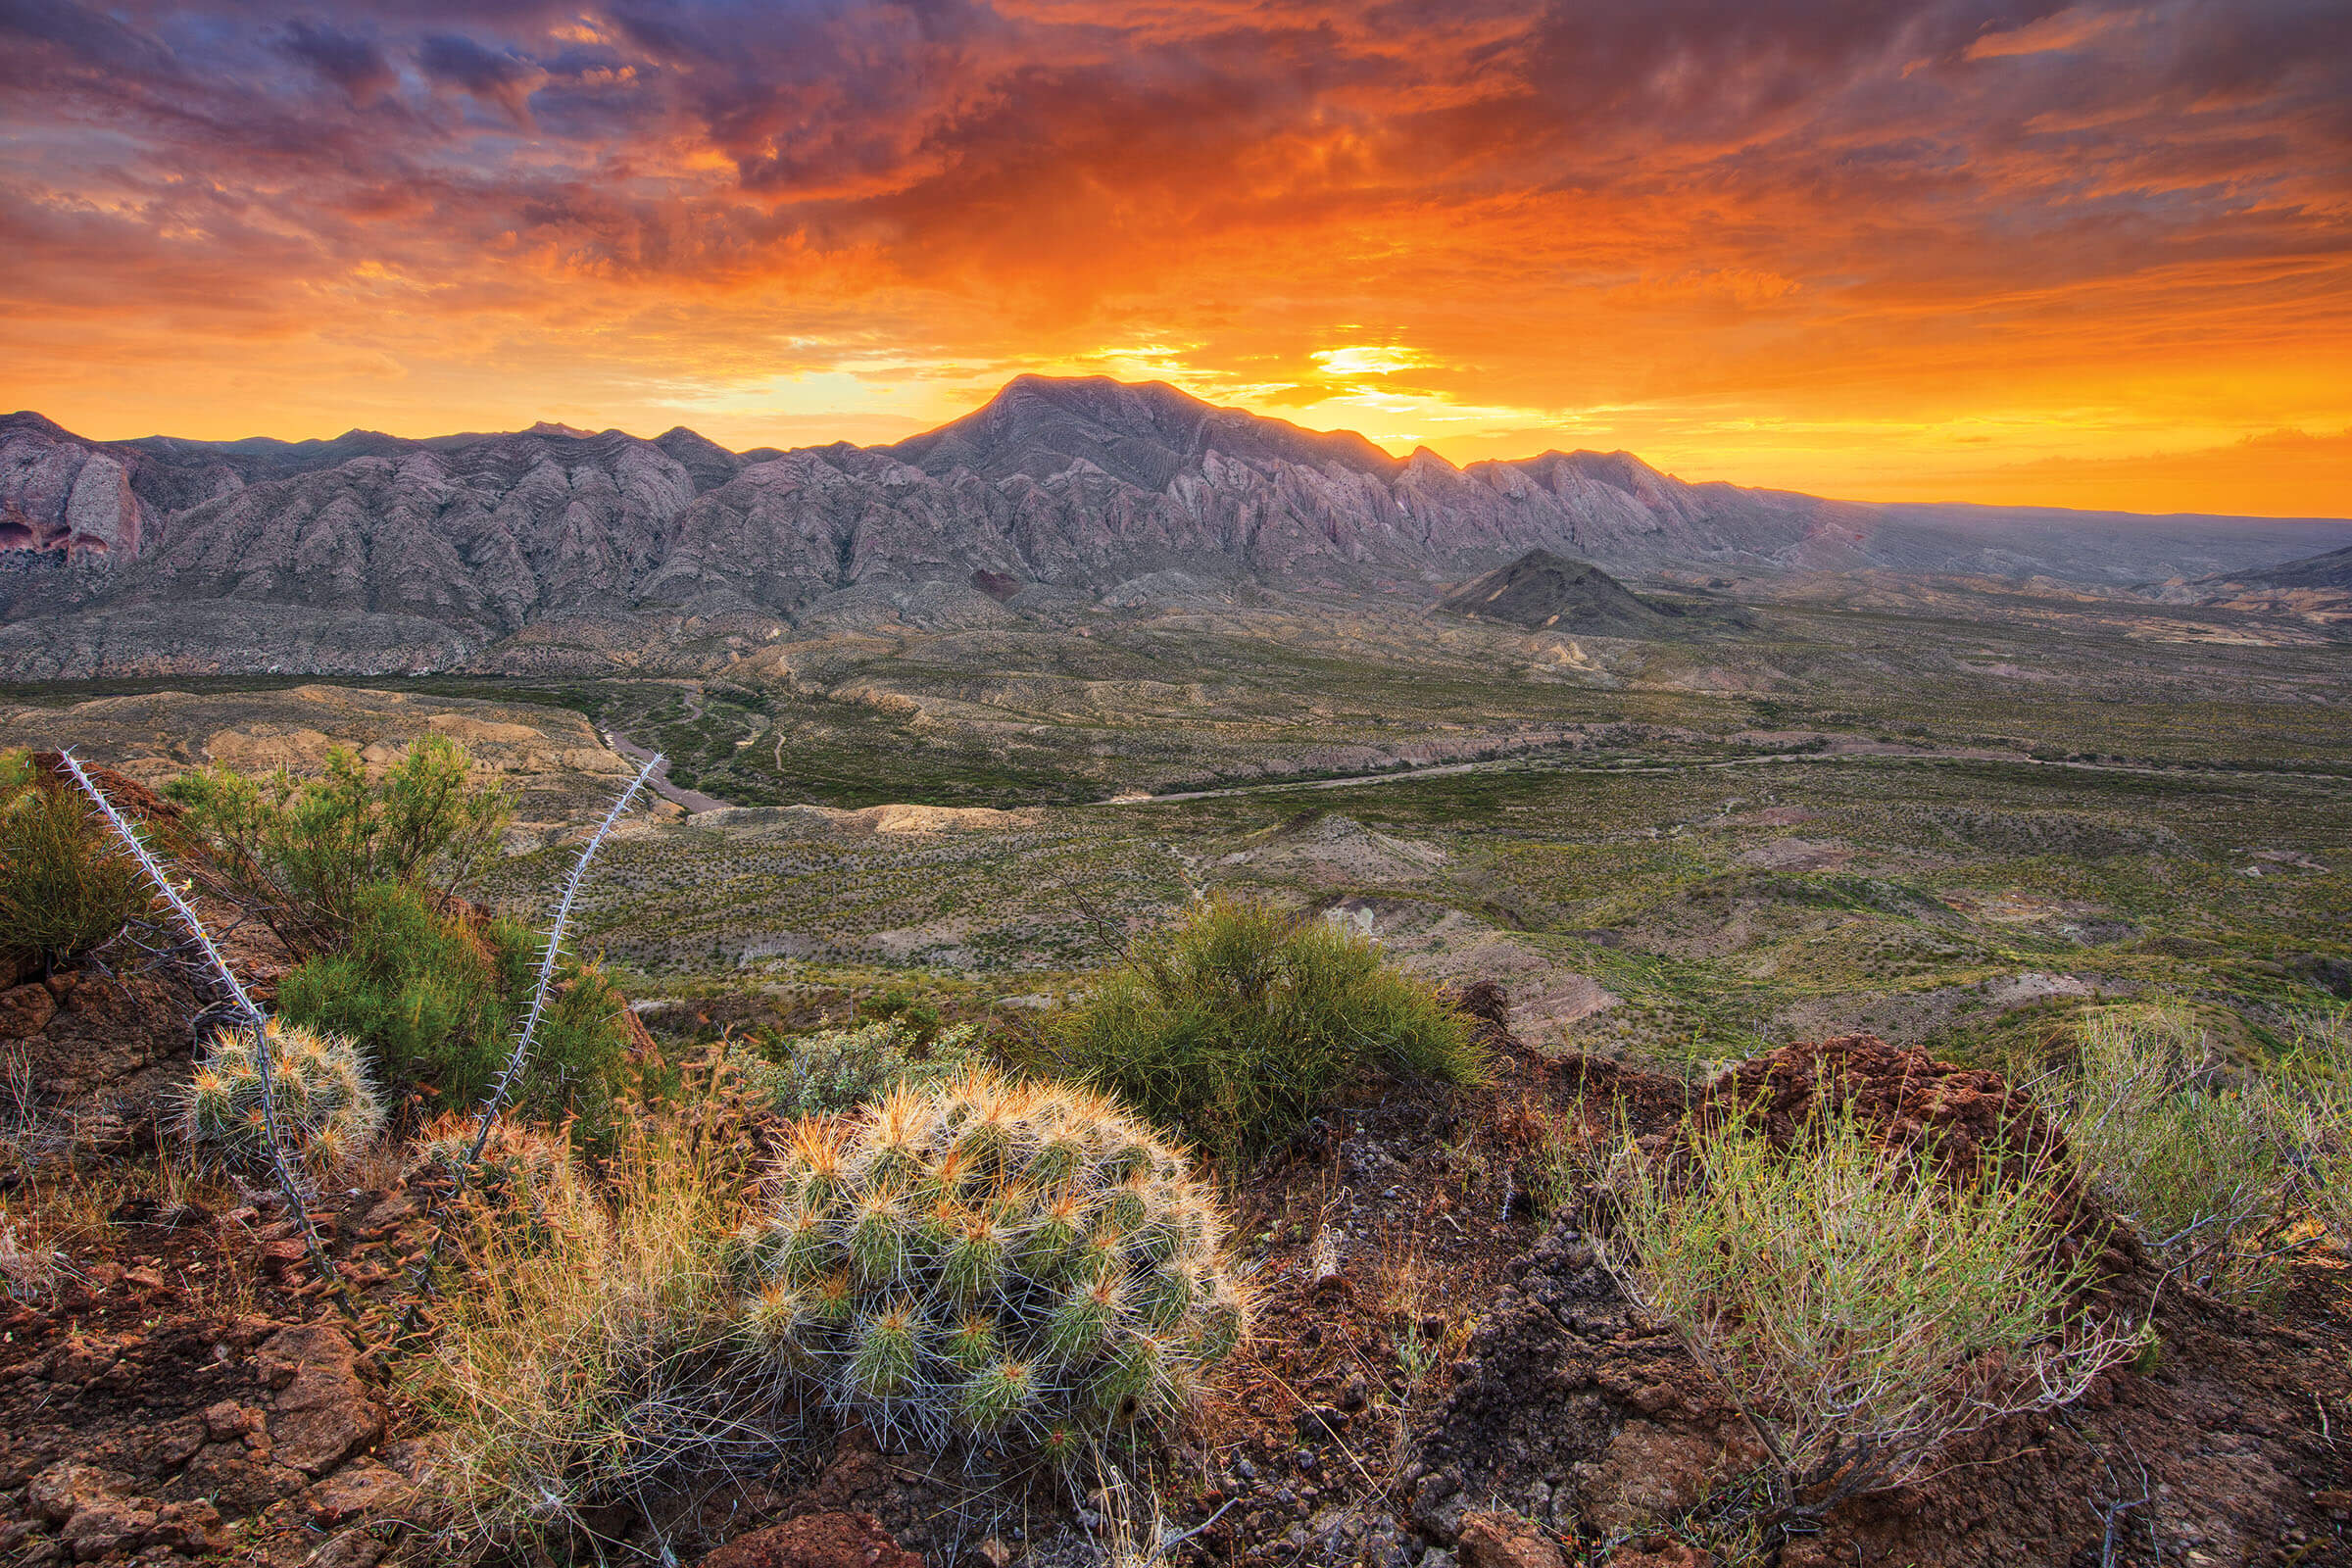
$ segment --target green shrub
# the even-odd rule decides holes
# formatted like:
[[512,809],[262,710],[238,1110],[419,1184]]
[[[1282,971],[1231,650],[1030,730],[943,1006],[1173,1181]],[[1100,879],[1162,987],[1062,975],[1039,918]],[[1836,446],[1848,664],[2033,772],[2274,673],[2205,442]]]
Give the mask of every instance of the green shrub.
[[467,753],[442,736],[419,739],[375,781],[353,751],[339,747],[330,752],[324,777],[304,783],[283,770],[259,781],[220,766],[180,776],[167,792],[189,808],[189,825],[211,843],[219,867],[242,898],[299,956],[332,951],[347,942],[357,921],[362,891],[387,881],[423,894],[436,907],[466,883],[496,850],[512,811],[506,789],[473,779]]
[[852,1029],[827,1031],[807,1037],[779,1039],[761,1048],[740,1043],[730,1052],[730,1062],[752,1099],[783,1121],[841,1113],[879,1099],[901,1086],[925,1087],[956,1076],[982,1060],[975,1043],[977,1027],[966,1024],[944,1032],[926,1043],[895,1017]]
[[2280,1083],[2257,1070],[2230,1070],[2208,1052],[2204,1029],[2180,1006],[2158,1004],[2104,1008],[2085,1015],[2076,1030],[2077,1058],[2071,1073],[2057,1081],[2058,1119],[2083,1174],[2104,1202],[2132,1227],[2150,1252],[2192,1284],[2230,1298],[2258,1303],[2282,1287],[2294,1250],[2298,1186],[2296,1105]]
[[1217,898],[1195,903],[1172,927],[1145,941],[1059,1028],[1054,1048],[1067,1074],[1092,1084],[1222,1154],[1252,1152],[1291,1135],[1341,1087],[1381,1069],[1457,1083],[1477,1081],[1485,1067],[1465,1019],[1433,988],[1386,967],[1371,941],[1319,920],[1299,920],[1267,904]]
[[2102,1008],[2085,1015],[2075,1033],[2076,1060],[2059,1084],[2060,1118],[2081,1166],[2103,1201],[2130,1222],[2158,1260],[2198,1287],[2241,1303],[2264,1304],[2285,1287],[2292,1264],[2328,1232],[2352,1247],[2352,1034],[2343,1015],[2300,1019],[2284,1057],[2238,1066],[2219,1057],[2194,1014],[2178,1004],[2159,1002]]
[[[269,1081],[277,1130],[289,1155],[318,1171],[333,1171],[374,1142],[386,1119],[359,1052],[347,1038],[285,1025],[274,1017],[267,1025],[272,1069]],[[230,1027],[219,1030],[182,1095],[179,1121],[182,1134],[200,1150],[218,1159],[255,1169],[268,1168],[269,1147],[260,1055],[250,1029]]]
[[2045,1175],[2004,1179],[1988,1160],[1979,1178],[1957,1186],[1936,1174],[1933,1157],[1880,1150],[1847,1111],[1825,1111],[1802,1123],[1785,1151],[1745,1118],[1689,1129],[1687,1160],[1648,1159],[1627,1147],[1613,1181],[1618,1209],[1601,1257],[1636,1303],[1668,1325],[1748,1418],[1767,1449],[1770,1504],[1781,1522],[1819,1516],[1849,1495],[1900,1486],[1922,1474],[1948,1442],[2020,1412],[2071,1402],[2100,1369],[2133,1353],[2132,1335],[2083,1322],[2075,1299],[2089,1282],[2096,1247],[2060,1261],[2049,1225],[2057,1190]]
[[152,894],[134,860],[116,850],[113,837],[76,791],[34,776],[24,753],[0,754],[0,947],[13,956],[54,964],[103,944],[151,906]]
[[[479,1102],[505,1064],[532,987],[540,938],[511,919],[476,922],[437,911],[425,891],[389,882],[361,886],[351,898],[352,924],[342,949],[307,958],[280,983],[278,1010],[293,1022],[349,1036],[361,1045],[387,1084],[421,1089],[434,1103],[455,1106]],[[591,1139],[605,1135],[628,1039],[617,1018],[622,1002],[599,970],[573,965],[550,1000],[515,1102],[546,1115],[578,1114]]]
[[879,996],[860,1001],[857,1005],[857,1016],[868,1022],[893,1022],[899,1024],[910,1042],[919,1047],[930,1045],[947,1028],[937,1003],[901,989],[892,989]]
[[1177,1153],[1102,1097],[1080,1088],[1011,1083],[982,1069],[945,1085],[899,1091],[850,1121],[817,1118],[799,1124],[771,1185],[767,1210],[738,1237],[751,1290],[740,1310],[743,1339],[769,1365],[803,1383],[838,1411],[927,1442],[1026,1440],[1058,1457],[1111,1426],[1168,1415],[1186,1399],[1196,1370],[1229,1352],[1247,1330],[1246,1304],[1220,1260],[1221,1215]]

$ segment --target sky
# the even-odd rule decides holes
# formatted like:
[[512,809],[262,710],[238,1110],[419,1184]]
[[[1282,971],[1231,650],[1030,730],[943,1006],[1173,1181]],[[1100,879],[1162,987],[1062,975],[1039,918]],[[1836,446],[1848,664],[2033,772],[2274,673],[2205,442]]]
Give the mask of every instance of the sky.
[[0,408],[31,407],[87,437],[427,434],[553,421],[652,434],[683,422],[732,447],[893,440],[964,413],[1022,370],[1167,380],[1200,397],[1465,462],[1569,448],[1629,449],[1674,473],[1857,498],[2321,515],[2352,515],[2352,5],[2343,0],[2180,0],[2066,6],[2012,0],[1678,0],[1545,6],[1488,0],[628,1],[608,5],[357,0],[330,6],[0,1]]

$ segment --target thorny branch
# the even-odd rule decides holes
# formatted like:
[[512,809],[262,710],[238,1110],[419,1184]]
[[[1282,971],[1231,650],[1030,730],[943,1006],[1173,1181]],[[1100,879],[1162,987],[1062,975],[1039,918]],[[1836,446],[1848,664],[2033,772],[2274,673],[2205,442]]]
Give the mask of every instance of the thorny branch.
[[265,1139],[270,1165],[313,1266],[348,1318],[358,1316],[344,1281],[325,1250],[308,1209],[302,1178],[286,1152],[275,1103],[273,1055],[265,1015],[244,989],[197,913],[124,816],[90,776],[70,749],[60,758],[78,787],[92,800],[113,830],[197,944],[212,970],[225,988],[242,1024],[253,1036],[258,1063]]

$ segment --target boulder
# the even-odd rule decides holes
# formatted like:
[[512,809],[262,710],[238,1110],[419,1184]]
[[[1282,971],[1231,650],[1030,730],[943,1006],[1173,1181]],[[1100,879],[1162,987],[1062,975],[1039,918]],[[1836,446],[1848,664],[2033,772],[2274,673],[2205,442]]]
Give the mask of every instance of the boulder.
[[160,1519],[153,1503],[109,1497],[96,1500],[74,1512],[63,1527],[60,1539],[77,1561],[87,1561],[140,1545],[157,1527]]
[[409,1495],[409,1484],[387,1466],[363,1458],[348,1463],[308,1490],[302,1500],[317,1525],[329,1530],[369,1513],[379,1513],[398,1506]]
[[30,1511],[52,1524],[62,1524],[85,1508],[114,1494],[115,1479],[92,1465],[67,1459],[49,1466],[30,1480],[25,1500]]
[[1539,1526],[1518,1514],[1494,1511],[1467,1513],[1461,1524],[1457,1545],[1458,1557],[1464,1568],[1566,1568],[1565,1558],[1555,1542]]
[[22,1040],[40,1033],[57,1010],[56,999],[46,987],[37,983],[18,985],[0,994],[0,1040]]
[[1716,1560],[1712,1554],[1682,1542],[1667,1540],[1656,1540],[1646,1544],[1639,1545],[1630,1544],[1619,1547],[1606,1560],[1603,1568],[1714,1568]]
[[1710,1478],[1726,1466],[1726,1448],[1720,1438],[1647,1420],[1627,1419],[1594,1464],[1580,1468],[1580,1490],[1584,1518],[1603,1531],[1621,1530],[1696,1505],[1705,1495]]
[[212,1546],[212,1533],[222,1522],[220,1512],[208,1499],[164,1504],[158,1511],[156,1524],[146,1537],[148,1546],[162,1546],[192,1555],[204,1553]]
[[347,1336],[334,1324],[320,1323],[284,1328],[262,1348],[257,1364],[264,1381],[277,1389],[268,1428],[275,1461],[318,1477],[383,1434],[383,1416],[356,1373],[356,1353]]
[[702,1568],[923,1568],[922,1557],[900,1546],[871,1514],[835,1511],[808,1515],[748,1533],[702,1558]]

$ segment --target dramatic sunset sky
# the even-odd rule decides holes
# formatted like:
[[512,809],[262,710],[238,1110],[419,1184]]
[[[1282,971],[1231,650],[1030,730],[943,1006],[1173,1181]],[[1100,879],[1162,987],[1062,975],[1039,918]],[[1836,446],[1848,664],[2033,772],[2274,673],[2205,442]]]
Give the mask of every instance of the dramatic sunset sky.
[[2178,0],[2066,6],[1993,0],[1680,0],[1542,6],[1490,0],[958,0],[549,5],[368,0],[326,6],[0,1],[0,408],[32,407],[87,436],[327,436],[356,425],[415,435],[555,420],[653,434],[682,421],[733,446],[892,439],[962,412],[1021,369],[1167,379],[1200,396],[1464,461],[1572,447],[1628,448],[1676,472],[1852,497],[2340,515],[2352,514],[2352,4],[2344,0]]

